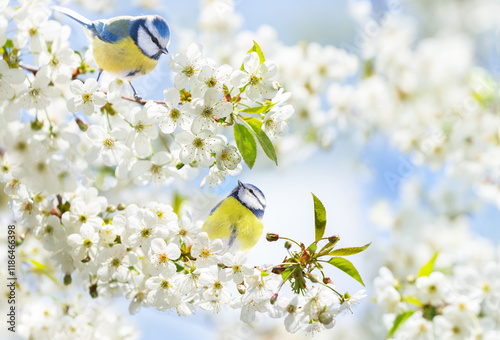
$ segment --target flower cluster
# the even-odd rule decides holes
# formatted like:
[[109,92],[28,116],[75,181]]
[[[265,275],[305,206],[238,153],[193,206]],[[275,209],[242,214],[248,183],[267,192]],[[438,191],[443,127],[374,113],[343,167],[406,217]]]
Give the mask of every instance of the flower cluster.
[[84,339],[93,339],[97,338],[108,339],[115,339],[134,340],[139,339],[139,334],[132,321],[124,318],[116,313],[112,308],[93,305],[89,298],[84,298],[81,296],[72,300],[61,302],[57,302],[51,299],[47,299],[30,297],[30,303],[23,308],[20,317],[17,333],[24,339],[42,340],[45,339],[67,339],[71,338]]
[[389,339],[467,339],[480,338],[493,339],[498,336],[498,327],[493,326],[498,322],[498,290],[500,271],[496,250],[490,241],[473,234],[469,216],[478,209],[477,201],[474,196],[467,192],[467,186],[462,182],[444,182],[428,191],[423,188],[420,181],[412,180],[401,187],[401,201],[396,208],[384,201],[377,203],[372,210],[371,215],[373,221],[378,227],[389,235],[384,244],[380,244],[380,256],[378,260],[381,266],[374,281],[374,285],[378,310],[381,315],[378,319],[385,327]]
[[[278,69],[275,79],[294,96],[286,93],[277,94],[271,103],[276,103],[282,100],[287,100],[294,106],[274,106],[265,114],[264,123],[262,127],[270,138],[280,137],[275,141],[280,159],[293,161],[304,160],[315,146],[326,148],[330,147],[337,135],[338,112],[344,112],[347,108],[346,104],[350,101],[349,91],[329,96],[334,99],[325,107],[325,93],[354,77],[359,71],[360,62],[356,55],[333,45],[321,45],[316,42],[301,42],[291,46],[285,45],[279,38],[277,33],[273,27],[264,25],[254,32],[240,30],[241,20],[233,1],[203,1],[198,23],[202,30],[198,31],[188,28],[179,33],[186,38],[196,36],[211,53],[212,58],[220,62],[224,61],[236,69],[242,64],[235,50],[240,54],[247,52],[249,43],[257,41],[268,57],[275,61]],[[245,78],[249,80],[262,78],[262,82],[247,89],[247,95],[251,98],[256,89],[265,86],[266,75],[268,79],[275,71],[258,65],[256,61],[249,61]],[[340,125],[340,131],[347,124],[344,120]],[[284,134],[288,130],[293,131],[293,134]]]
[[500,264],[494,260],[480,266],[470,263],[464,263],[453,268],[451,273],[445,275],[442,271],[420,272],[419,277],[411,276],[407,278],[395,278],[389,269],[382,267],[379,272],[379,276],[375,280],[375,287],[377,295],[377,302],[385,313],[384,321],[389,331],[389,338],[394,339],[472,339],[476,338],[493,339],[499,337],[499,330],[494,326],[498,321],[498,311],[500,307]]

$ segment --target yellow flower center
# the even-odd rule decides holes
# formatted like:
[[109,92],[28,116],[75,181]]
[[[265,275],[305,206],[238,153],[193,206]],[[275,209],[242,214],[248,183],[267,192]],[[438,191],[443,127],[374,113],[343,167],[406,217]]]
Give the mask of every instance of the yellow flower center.
[[201,116],[207,118],[211,118],[213,114],[213,109],[210,107],[205,107],[201,114]]
[[46,225],[44,229],[44,233],[46,234],[50,234],[49,235],[53,233],[54,228],[50,225]]
[[199,148],[203,149],[204,143],[203,139],[199,138],[196,138],[194,139],[192,144],[197,148]]
[[217,81],[215,77],[212,77],[208,79],[205,83],[207,87],[212,88],[216,86],[217,85]]
[[254,86],[258,84],[262,81],[262,78],[252,74],[250,77],[249,81],[250,85],[253,85]]
[[171,119],[176,120],[179,118],[181,114],[179,109],[175,108],[174,108],[170,110],[169,115]]
[[172,285],[168,282],[170,281],[164,280],[162,282],[161,280],[160,286],[161,288],[166,289],[170,288],[171,286]]
[[103,141],[103,144],[106,148],[111,149],[114,145],[115,142],[114,139],[110,138],[108,138]]
[[151,234],[151,229],[147,228],[144,228],[141,232],[141,236],[145,238],[148,238]]
[[166,263],[169,259],[167,255],[163,253],[164,254],[160,254],[158,255],[159,259],[159,262],[162,263]]
[[186,75],[186,77],[192,77],[194,75],[195,71],[193,67],[191,66],[187,66],[182,70],[181,74],[182,73]]

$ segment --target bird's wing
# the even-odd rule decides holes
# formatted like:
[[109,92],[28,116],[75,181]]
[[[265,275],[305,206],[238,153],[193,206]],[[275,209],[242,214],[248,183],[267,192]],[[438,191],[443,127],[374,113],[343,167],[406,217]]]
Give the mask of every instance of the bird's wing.
[[95,36],[96,36],[103,41],[110,43],[114,43],[129,36],[129,24],[132,17],[128,16],[123,16],[117,17],[107,20],[103,20],[91,21],[72,10],[54,5],[52,8],[57,11],[66,15],[79,23],[85,27]]
[[118,17],[108,20],[101,20],[93,22],[93,28],[95,28],[90,30],[100,39],[106,42],[110,43],[114,43],[130,36],[129,32],[129,28],[131,17],[123,17]]

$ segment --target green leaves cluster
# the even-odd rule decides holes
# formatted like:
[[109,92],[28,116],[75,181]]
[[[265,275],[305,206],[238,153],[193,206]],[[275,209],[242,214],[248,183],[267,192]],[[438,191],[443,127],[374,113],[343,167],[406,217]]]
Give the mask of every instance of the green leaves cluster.
[[[258,106],[252,107],[247,107],[234,112],[233,115],[237,120],[234,124],[233,130],[236,144],[246,164],[251,168],[254,166],[257,153],[257,141],[266,155],[278,165],[276,153],[272,142],[262,129],[263,121],[266,113],[268,113],[275,104],[267,101]],[[254,45],[247,53],[255,52],[258,54],[260,63],[265,62],[265,58],[259,45],[254,40]],[[239,96],[235,96],[233,100],[236,104],[239,100]],[[243,115],[248,114],[256,115],[256,117]],[[245,88],[241,88],[240,93],[244,92]],[[245,71],[242,63],[241,70]]]
[[[327,221],[325,208],[321,201],[313,194],[315,225],[315,241],[308,246],[285,237],[281,237],[276,234],[267,234],[268,241],[276,241],[279,239],[287,240],[285,247],[290,250],[292,242],[299,246],[300,250],[291,252],[289,257],[286,257],[282,265],[273,267],[273,272],[281,275],[284,282],[289,281],[293,290],[296,294],[300,293],[304,293],[307,288],[307,279],[313,283],[319,283],[333,290],[339,297],[342,302],[349,299],[349,293],[341,294],[326,284],[331,283],[331,279],[326,276],[324,269],[325,264],[331,265],[347,274],[356,280],[364,286],[364,283],[358,271],[352,263],[343,257],[357,254],[367,249],[371,243],[358,247],[334,248],[340,239],[339,236],[324,237]],[[318,270],[323,279],[320,279],[314,272]],[[324,243],[321,247],[319,243]]]
[[278,165],[276,153],[272,142],[261,128],[263,123],[258,119],[250,117],[240,117],[240,121],[244,124],[234,124],[234,134],[237,146],[246,164],[251,168],[253,167],[257,153],[256,140],[258,141],[266,155]]

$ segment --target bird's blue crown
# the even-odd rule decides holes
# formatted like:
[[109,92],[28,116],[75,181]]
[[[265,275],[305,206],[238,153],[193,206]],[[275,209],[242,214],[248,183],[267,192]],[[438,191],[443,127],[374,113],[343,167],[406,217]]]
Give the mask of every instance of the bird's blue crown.
[[146,56],[158,60],[162,53],[169,53],[166,49],[168,45],[170,37],[170,30],[167,22],[161,17],[157,15],[150,16],[146,16],[138,17],[131,21],[129,28],[129,33],[134,42],[142,51]]
[[157,29],[159,33],[163,38],[168,39],[170,38],[170,32],[169,27],[167,23],[163,18],[159,16],[155,16],[153,20],[153,24]]

